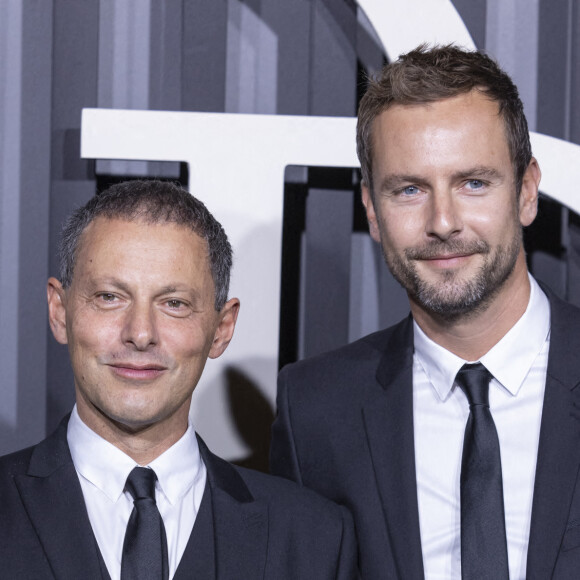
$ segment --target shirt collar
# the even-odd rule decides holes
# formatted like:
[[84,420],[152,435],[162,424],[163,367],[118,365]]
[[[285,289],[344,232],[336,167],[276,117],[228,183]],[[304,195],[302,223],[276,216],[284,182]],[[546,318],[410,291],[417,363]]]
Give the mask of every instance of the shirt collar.
[[[485,354],[479,360],[492,374],[496,380],[514,396],[518,393],[533,363],[549,336],[550,328],[550,309],[548,299],[532,276],[528,274],[531,288],[529,301],[525,312],[512,328]],[[465,361],[431,340],[414,321],[414,342],[415,354],[427,377],[442,401],[448,399],[457,373],[464,363],[476,361]]]
[[[101,491],[113,502],[117,502],[123,492],[128,475],[137,464],[133,459],[89,428],[81,419],[75,404],[68,424],[67,438],[73,462],[78,473]],[[203,474],[198,444],[192,424],[190,423],[184,435],[172,446],[148,465],[155,471],[157,478],[156,488],[163,493],[170,503],[175,504]]]

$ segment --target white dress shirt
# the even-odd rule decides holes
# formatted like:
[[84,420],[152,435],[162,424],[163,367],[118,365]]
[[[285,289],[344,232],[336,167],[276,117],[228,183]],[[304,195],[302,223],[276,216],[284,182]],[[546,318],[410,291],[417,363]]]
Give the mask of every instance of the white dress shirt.
[[[460,544],[460,474],[464,433],[470,407],[465,394],[454,383],[455,376],[464,363],[477,361],[465,361],[435,343],[414,323],[413,389],[415,450],[420,528],[425,575],[427,580],[461,579]],[[530,275],[531,293],[527,309],[520,319],[498,343],[478,360],[494,375],[490,385],[490,408],[497,429],[500,445],[510,580],[525,580],[533,492],[548,355],[550,328],[550,312],[548,299]]]
[[[81,486],[91,525],[102,555],[112,580],[120,580],[122,549],[127,525],[133,506],[133,498],[124,489],[128,475],[137,464],[134,460],[86,426],[80,418],[75,405],[68,425],[67,438],[73,461]],[[157,475],[156,490],[156,501],[165,526],[168,545],[169,579],[174,576],[192,531],[201,502],[206,482],[206,468],[201,458],[194,430],[191,423],[182,438],[147,466],[153,469]]]

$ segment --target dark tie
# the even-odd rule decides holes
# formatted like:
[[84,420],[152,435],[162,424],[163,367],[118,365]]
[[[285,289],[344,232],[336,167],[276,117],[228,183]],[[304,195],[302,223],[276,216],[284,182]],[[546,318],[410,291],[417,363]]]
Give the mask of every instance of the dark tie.
[[466,395],[470,406],[470,412],[465,431],[462,461],[460,490],[461,498],[461,563],[463,580],[498,580],[509,579],[500,451],[498,436],[489,406],[489,385],[492,375],[481,363],[463,365],[456,377],[456,382]]
[[127,527],[123,548],[121,568],[121,580],[167,580],[169,575],[167,551],[167,543],[164,525],[155,500],[155,482],[157,478],[153,470],[141,467],[135,467],[128,476],[125,488],[134,499],[134,506]]

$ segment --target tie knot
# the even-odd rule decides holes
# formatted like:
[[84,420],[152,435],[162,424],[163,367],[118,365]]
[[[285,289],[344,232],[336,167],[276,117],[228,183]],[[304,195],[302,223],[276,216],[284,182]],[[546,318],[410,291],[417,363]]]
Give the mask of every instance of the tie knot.
[[125,489],[130,493],[134,500],[143,499],[151,499],[155,502],[155,481],[158,479],[155,473],[152,469],[136,466],[130,473],[127,479]]
[[471,407],[475,405],[483,405],[489,407],[489,383],[492,377],[490,373],[483,364],[479,363],[473,364],[465,364],[459,371],[456,376],[456,382],[465,394]]

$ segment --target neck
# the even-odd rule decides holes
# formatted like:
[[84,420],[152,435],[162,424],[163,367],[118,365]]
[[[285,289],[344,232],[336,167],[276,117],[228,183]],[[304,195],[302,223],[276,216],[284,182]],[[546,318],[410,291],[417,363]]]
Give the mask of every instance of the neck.
[[452,321],[445,320],[426,311],[415,302],[411,301],[411,310],[415,321],[430,339],[461,358],[468,361],[474,361],[479,359],[501,340],[505,334],[509,331],[525,312],[530,298],[530,286],[523,250],[518,257],[513,273],[504,284],[497,294],[485,308]]
[[87,426],[104,439],[121,450],[138,464],[142,466],[148,465],[178,441],[186,432],[188,425],[188,412],[179,412],[172,416],[169,421],[164,421],[142,426],[131,426],[114,421],[104,415],[92,413],[77,401],[77,410],[81,419]]

